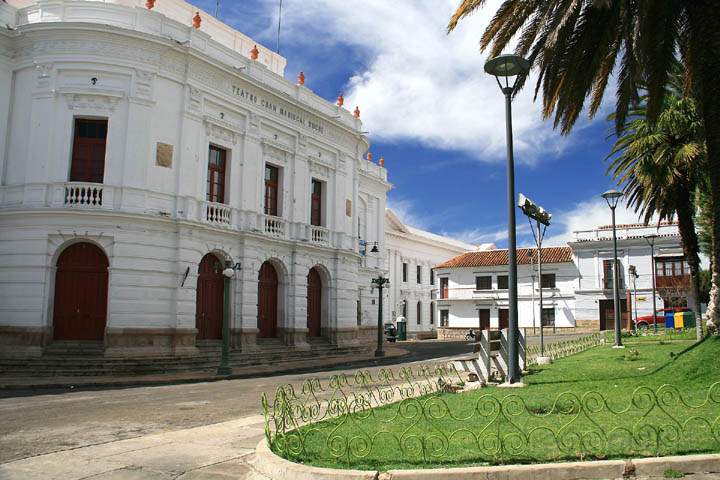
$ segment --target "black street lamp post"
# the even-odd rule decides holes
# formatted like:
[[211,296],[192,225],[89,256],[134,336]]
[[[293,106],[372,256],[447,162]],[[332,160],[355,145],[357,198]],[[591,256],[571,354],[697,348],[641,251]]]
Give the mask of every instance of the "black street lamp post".
[[385,355],[383,345],[384,341],[383,334],[384,336],[383,327],[383,288],[390,283],[389,279],[381,275],[371,280],[373,288],[378,288],[378,320],[377,343],[377,348],[375,352],[375,357],[384,357]]
[[485,72],[494,76],[505,98],[506,124],[507,172],[508,228],[508,303],[508,369],[507,382],[511,384],[519,382],[520,378],[518,355],[518,335],[517,274],[516,241],[514,163],[513,152],[512,117],[511,101],[516,89],[518,78],[527,74],[530,66],[528,61],[518,55],[501,55],[487,61],[484,66]]
[[614,306],[614,333],[615,339],[614,348],[623,348],[621,337],[621,319],[620,304],[618,256],[617,249],[616,221],[615,212],[618,203],[623,194],[617,190],[611,189],[601,195],[606,201],[611,210],[612,214],[613,246],[613,284]]
[[234,264],[230,261],[226,259],[222,273],[224,277],[224,293],[223,316],[222,334],[221,357],[219,365],[217,369],[217,375],[225,376],[232,374],[232,369],[229,364],[230,321],[230,296],[231,282],[237,270],[240,270],[240,263]]
[[657,324],[656,296],[656,269],[654,253],[654,245],[657,234],[648,234],[644,236],[646,241],[651,248],[651,264],[652,286],[652,293],[653,313],[652,312],[653,319],[654,331],[656,334],[658,329]]

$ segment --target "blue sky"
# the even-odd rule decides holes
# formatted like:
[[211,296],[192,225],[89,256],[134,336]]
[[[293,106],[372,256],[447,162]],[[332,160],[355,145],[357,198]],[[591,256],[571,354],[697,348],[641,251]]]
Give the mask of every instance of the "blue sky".
[[[285,76],[293,81],[301,69],[306,74],[306,86],[331,102],[343,91],[349,110],[359,105],[375,158],[384,156],[393,187],[387,202],[406,223],[473,243],[492,242],[504,247],[506,226],[505,141],[503,99],[494,79],[481,71],[486,56],[478,51],[477,42],[500,0],[489,0],[484,10],[468,19],[450,36],[443,29],[458,0],[284,0],[280,52],[288,61]],[[551,122],[541,120],[539,102],[534,102],[529,88],[515,99],[516,188],[553,213],[553,224],[548,231],[549,243],[562,244],[576,230],[609,223],[609,210],[599,195],[612,184],[605,174],[605,157],[613,142],[608,136],[610,125],[604,118],[613,106],[613,95],[607,95],[603,113],[594,120],[582,119],[571,136],[563,137],[552,129]],[[222,0],[219,18],[269,48],[275,49],[279,0]],[[525,218],[518,215],[518,244],[532,243]],[[194,4],[212,14],[215,9],[215,0],[190,0]],[[634,214],[619,208],[618,222],[636,221]]]

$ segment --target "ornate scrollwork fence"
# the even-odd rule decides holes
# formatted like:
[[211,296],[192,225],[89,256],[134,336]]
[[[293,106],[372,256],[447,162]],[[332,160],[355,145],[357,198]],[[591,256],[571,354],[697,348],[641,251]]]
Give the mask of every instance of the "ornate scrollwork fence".
[[[570,340],[550,343],[544,346],[544,355],[554,360],[585,351],[590,348],[601,344],[604,340],[604,334],[599,332]],[[528,364],[534,364],[541,353],[539,345],[532,345],[527,347],[527,358]]]
[[341,465],[353,468],[382,468],[389,465],[463,464],[553,461],[558,460],[660,455],[720,450],[720,381],[686,396],[671,384],[653,388],[640,386],[622,395],[596,391],[559,393],[553,398],[524,397],[495,389],[484,389],[459,395],[444,394],[446,386],[459,380],[451,366],[425,366],[414,370],[405,367],[396,373],[385,369],[374,377],[367,371],[332,377],[326,385],[317,379],[307,379],[298,390],[289,385],[279,388],[273,398],[263,397],[267,440],[273,451],[289,460],[327,466]]

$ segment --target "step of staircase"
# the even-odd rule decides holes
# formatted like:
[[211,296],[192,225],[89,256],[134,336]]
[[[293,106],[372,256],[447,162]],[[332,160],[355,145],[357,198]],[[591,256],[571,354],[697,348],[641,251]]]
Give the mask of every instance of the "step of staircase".
[[[50,349],[50,353],[41,357],[25,358],[0,358],[0,377],[45,377],[60,376],[64,377],[111,376],[123,376],[146,375],[212,371],[216,369],[220,359],[220,351],[213,345],[203,345],[198,355],[148,357],[140,358],[121,358],[103,357],[101,347],[84,345],[63,345]],[[230,351],[230,363],[233,368],[260,366],[319,358],[340,358],[368,352],[365,347],[338,347],[323,341],[312,341],[310,350],[295,350],[290,347],[282,345],[278,339],[264,339],[268,341],[259,342],[258,349],[250,352],[238,351]]]

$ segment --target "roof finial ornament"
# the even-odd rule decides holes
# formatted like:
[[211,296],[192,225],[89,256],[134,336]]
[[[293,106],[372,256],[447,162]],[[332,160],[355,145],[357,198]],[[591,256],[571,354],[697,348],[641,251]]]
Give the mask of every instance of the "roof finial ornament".
[[381,167],[384,167],[385,165],[385,161],[384,157],[381,156],[378,163]]
[[367,154],[366,159],[367,157],[367,161],[372,162],[373,158],[373,156],[372,152],[369,152],[368,150]]
[[154,8],[156,0],[146,0],[145,5],[148,10],[150,10]]
[[337,101],[337,105],[338,107],[342,107],[344,104],[344,97],[342,93],[338,96]]
[[297,85],[299,86],[303,86],[305,83],[305,76],[303,71],[300,71],[297,78]]
[[353,113],[355,118],[359,119],[360,117],[360,110],[358,106],[357,105]]
[[256,44],[253,48],[250,52],[250,58],[253,60],[257,60],[259,55],[259,51]]
[[201,25],[202,21],[202,19],[198,11],[197,10],[195,15],[192,19],[192,27],[196,29],[199,29]]

